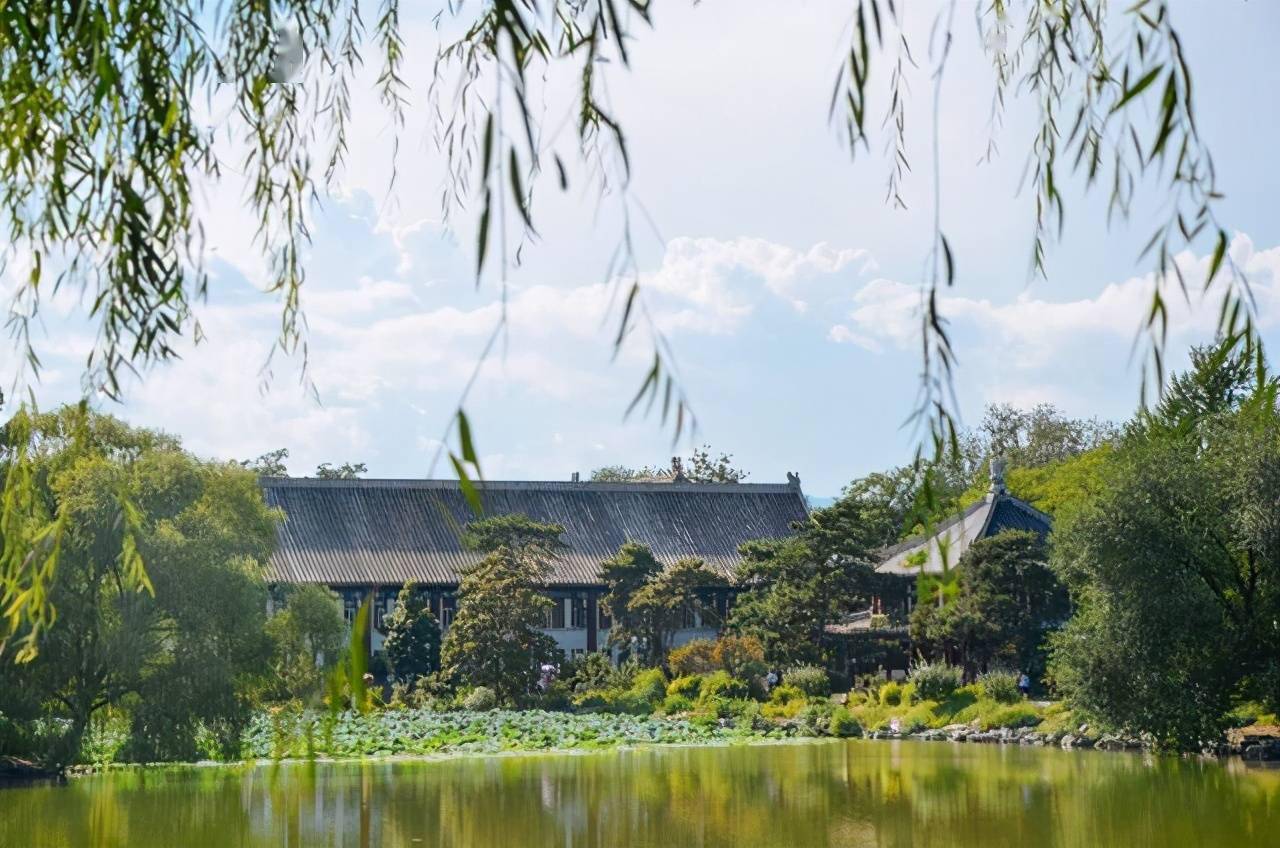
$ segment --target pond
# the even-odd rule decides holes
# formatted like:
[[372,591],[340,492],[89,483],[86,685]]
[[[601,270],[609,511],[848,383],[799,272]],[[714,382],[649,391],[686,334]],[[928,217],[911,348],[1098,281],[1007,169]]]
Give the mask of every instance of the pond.
[[0,789],[0,846],[185,846],[459,846],[669,848],[676,846],[1085,846],[1280,846],[1280,772],[1242,764],[1026,747],[856,740],[791,744],[618,750],[589,754],[192,768],[121,772],[74,779],[66,785],[40,785]]

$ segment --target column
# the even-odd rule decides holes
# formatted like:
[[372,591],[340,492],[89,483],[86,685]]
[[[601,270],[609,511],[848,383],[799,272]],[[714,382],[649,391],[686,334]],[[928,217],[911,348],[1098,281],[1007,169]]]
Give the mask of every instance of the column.
[[588,590],[586,605],[587,631],[586,640],[586,651],[593,652],[598,651],[598,636],[597,627],[598,623],[597,592]]

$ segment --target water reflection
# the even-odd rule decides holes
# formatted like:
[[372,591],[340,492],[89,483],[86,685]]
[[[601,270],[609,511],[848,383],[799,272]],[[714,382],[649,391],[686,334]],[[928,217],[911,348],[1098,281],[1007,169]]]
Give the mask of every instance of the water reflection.
[[1280,772],[1200,761],[1026,748],[856,741],[724,748],[666,748],[571,756],[516,757],[425,762],[311,764],[121,773],[71,781],[68,786],[35,786],[0,790],[0,846],[459,846],[554,846],[558,848],[708,846],[1068,846],[1236,846],[1280,844]]

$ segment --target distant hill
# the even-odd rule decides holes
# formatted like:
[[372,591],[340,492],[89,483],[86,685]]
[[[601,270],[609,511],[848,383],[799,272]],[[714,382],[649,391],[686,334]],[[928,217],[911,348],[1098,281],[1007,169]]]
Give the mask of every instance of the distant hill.
[[835,503],[838,498],[833,496],[822,496],[806,495],[806,500],[810,509],[816,509],[828,507]]

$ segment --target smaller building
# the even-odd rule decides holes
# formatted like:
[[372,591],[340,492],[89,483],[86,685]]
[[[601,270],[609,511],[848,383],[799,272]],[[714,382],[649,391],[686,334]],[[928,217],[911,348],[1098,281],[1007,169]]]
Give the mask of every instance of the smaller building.
[[912,537],[882,552],[876,573],[914,577],[920,573],[939,574],[954,567],[973,542],[1009,530],[1032,531],[1046,537],[1051,530],[1051,517],[1008,492],[1004,478],[1004,462],[997,460],[992,463],[991,484],[987,494],[958,515],[939,525],[931,535]]
[[853,675],[874,671],[873,662],[894,677],[905,677],[912,655],[909,636],[905,623],[916,601],[916,579],[920,574],[937,575],[955,568],[965,553],[975,541],[1009,530],[1031,531],[1046,537],[1051,531],[1052,521],[1049,516],[1009,493],[1005,483],[1005,464],[1001,459],[992,462],[991,483],[985,496],[935,528],[931,534],[914,536],[881,551],[876,571],[882,578],[883,593],[873,598],[871,607],[825,627],[829,635],[841,638],[842,651]]

